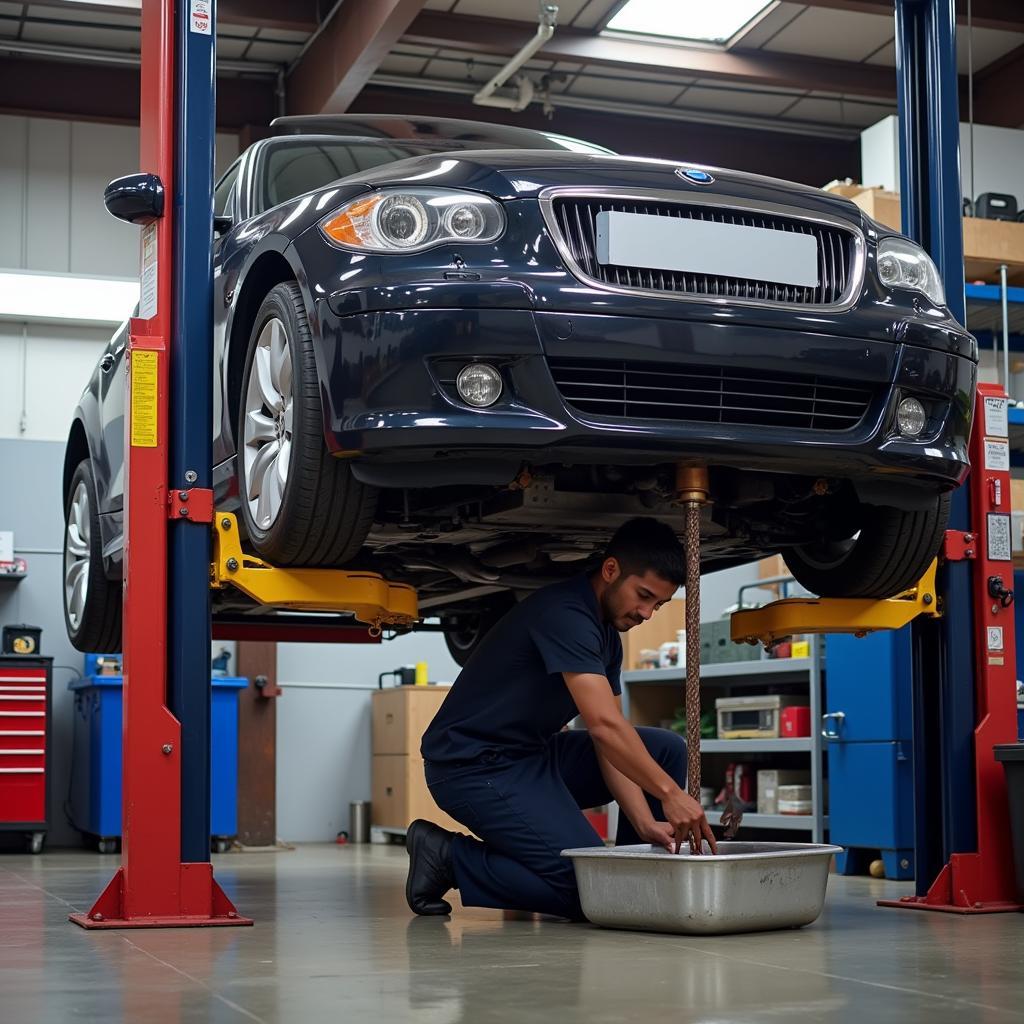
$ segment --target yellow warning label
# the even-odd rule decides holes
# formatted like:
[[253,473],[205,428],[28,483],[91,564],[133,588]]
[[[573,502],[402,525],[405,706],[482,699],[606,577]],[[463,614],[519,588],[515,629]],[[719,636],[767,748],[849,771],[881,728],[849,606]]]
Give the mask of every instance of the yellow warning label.
[[131,390],[131,445],[135,447],[157,447],[158,440],[158,353],[152,350],[136,349],[131,354],[130,360],[131,372],[130,378]]

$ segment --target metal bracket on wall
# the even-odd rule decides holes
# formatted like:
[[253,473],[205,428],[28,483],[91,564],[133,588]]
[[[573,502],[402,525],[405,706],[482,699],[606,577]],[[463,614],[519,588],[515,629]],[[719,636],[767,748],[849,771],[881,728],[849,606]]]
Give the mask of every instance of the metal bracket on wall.
[[219,512],[215,515],[213,557],[210,575],[211,588],[218,589],[233,585],[262,606],[291,610],[351,613],[358,621],[369,624],[371,634],[378,634],[385,625],[410,626],[418,617],[417,591],[407,584],[391,583],[374,573],[330,569],[274,567],[242,550],[236,517],[230,513]]
[[761,643],[768,645],[797,634],[847,633],[860,637],[876,631],[901,629],[919,615],[941,617],[936,588],[937,559],[932,564],[915,587],[898,596],[882,600],[841,598],[793,598],[773,602],[761,608],[738,611],[731,615],[731,634],[734,642]]

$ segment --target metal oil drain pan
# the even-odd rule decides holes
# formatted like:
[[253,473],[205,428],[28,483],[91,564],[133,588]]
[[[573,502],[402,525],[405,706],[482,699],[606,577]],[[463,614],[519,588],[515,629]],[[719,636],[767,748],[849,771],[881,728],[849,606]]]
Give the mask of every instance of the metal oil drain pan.
[[687,849],[677,855],[649,845],[571,849],[562,853],[573,860],[584,914],[592,923],[611,928],[690,934],[726,934],[798,927],[812,923],[820,914],[824,903],[830,860],[841,848],[832,845],[779,843],[720,842],[718,855],[691,855]]

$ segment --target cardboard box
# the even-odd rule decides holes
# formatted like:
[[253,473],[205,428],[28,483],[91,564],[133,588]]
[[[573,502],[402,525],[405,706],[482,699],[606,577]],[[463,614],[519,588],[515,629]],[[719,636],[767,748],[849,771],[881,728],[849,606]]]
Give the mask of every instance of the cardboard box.
[[[963,234],[965,269],[965,277],[968,282],[979,280],[989,283],[999,283],[999,270],[1002,263],[1008,267],[1008,280],[1011,285],[1024,284],[1024,223],[999,221],[970,217],[963,219]],[[900,195],[881,189],[865,189],[849,197],[870,216],[879,222],[897,230],[901,229]]]
[[372,757],[371,821],[374,827],[405,829],[414,820],[421,818],[431,821],[449,830],[468,832],[467,828],[439,809],[430,794],[426,784],[422,757],[413,756],[378,754]]
[[419,755],[422,736],[439,709],[451,687],[445,686],[400,686],[373,692],[372,700],[372,752],[376,755]]
[[757,772],[757,814],[778,814],[778,790],[780,786],[789,785],[808,785],[810,781],[810,771],[800,770],[763,769]]
[[623,670],[640,668],[640,651],[644,649],[656,649],[666,642],[676,642],[678,631],[685,628],[685,601],[681,599],[673,599],[656,612],[650,620],[635,627],[622,635],[623,651]]

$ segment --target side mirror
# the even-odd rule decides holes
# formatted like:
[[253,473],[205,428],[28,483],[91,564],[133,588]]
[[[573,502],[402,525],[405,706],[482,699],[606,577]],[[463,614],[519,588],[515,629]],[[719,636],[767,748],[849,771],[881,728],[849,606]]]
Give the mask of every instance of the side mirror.
[[109,183],[104,191],[104,203],[109,213],[118,218],[130,223],[142,225],[147,224],[163,215],[164,207],[164,188],[158,176],[150,173],[136,173],[119,178]]
[[233,225],[233,221],[231,217],[226,215],[214,215],[213,220],[213,231],[215,235],[222,235],[228,232]]

